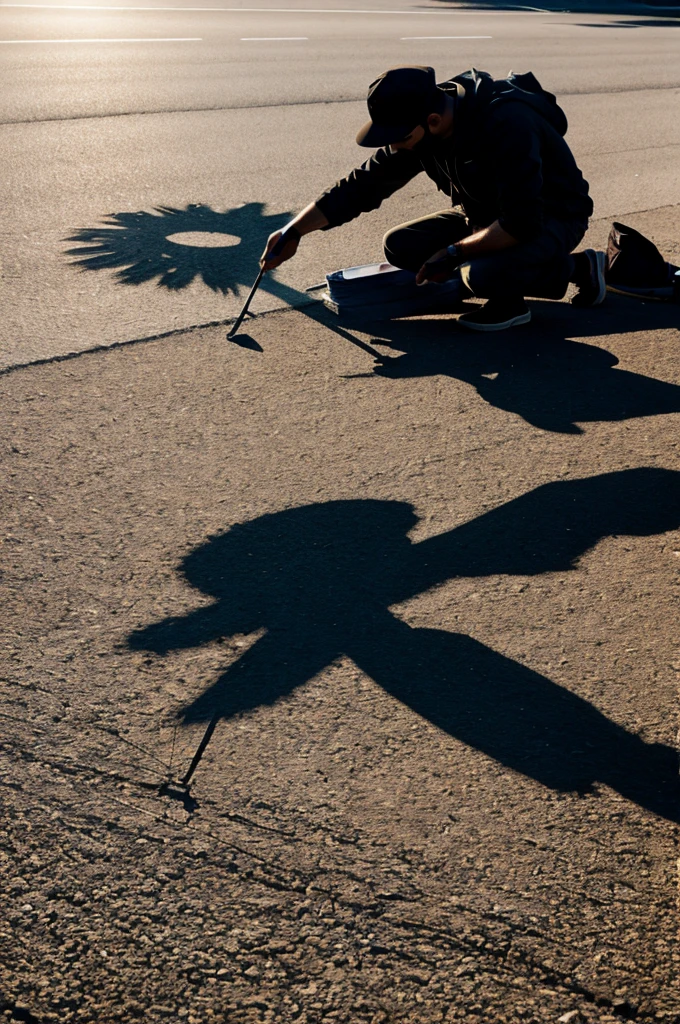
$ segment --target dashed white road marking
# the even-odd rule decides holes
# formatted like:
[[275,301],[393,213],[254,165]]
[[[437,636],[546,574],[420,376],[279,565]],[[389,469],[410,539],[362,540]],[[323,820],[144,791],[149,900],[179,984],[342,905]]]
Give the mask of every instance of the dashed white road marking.
[[309,37],[242,37],[239,41],[307,41]]
[[468,40],[491,39],[494,37],[487,35],[458,35],[454,36],[444,35],[440,35],[436,36],[419,36],[401,37],[401,41],[412,40]]

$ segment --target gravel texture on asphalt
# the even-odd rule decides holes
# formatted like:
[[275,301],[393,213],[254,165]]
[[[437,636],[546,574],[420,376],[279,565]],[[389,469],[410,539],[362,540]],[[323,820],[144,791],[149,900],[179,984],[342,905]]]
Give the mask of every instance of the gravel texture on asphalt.
[[[535,303],[531,327],[495,338],[467,337],[443,317],[349,332],[387,356],[380,365],[341,334],[331,317],[305,311],[272,314],[247,326],[262,351],[227,343],[222,327],[15,371],[2,379],[4,643],[2,671],[0,1019],[30,1024],[133,1021],[340,1022],[677,1022],[680,1018],[675,862],[676,839],[674,642],[680,539],[677,532],[678,416],[677,309],[613,299],[596,311],[575,311],[565,304]],[[157,792],[163,781],[181,777],[214,708],[224,710],[185,800]]]

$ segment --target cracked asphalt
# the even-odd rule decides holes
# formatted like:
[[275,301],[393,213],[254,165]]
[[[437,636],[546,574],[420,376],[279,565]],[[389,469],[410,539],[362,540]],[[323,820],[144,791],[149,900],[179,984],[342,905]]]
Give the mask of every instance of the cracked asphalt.
[[[601,309],[577,312],[564,303],[537,303],[527,331],[481,340],[456,331],[452,318],[422,318],[349,333],[383,353],[382,364],[354,345],[317,306],[251,319],[247,330],[260,349],[228,343],[220,326],[12,371],[2,377],[4,648],[2,683],[2,1008],[8,1022],[189,1021],[543,1022],[677,1021],[680,1017],[675,861],[677,837],[675,641],[678,567],[678,325],[674,308],[611,297]],[[184,774],[209,717],[221,715],[186,797],[158,788]],[[635,224],[669,249],[678,213],[639,215]]]

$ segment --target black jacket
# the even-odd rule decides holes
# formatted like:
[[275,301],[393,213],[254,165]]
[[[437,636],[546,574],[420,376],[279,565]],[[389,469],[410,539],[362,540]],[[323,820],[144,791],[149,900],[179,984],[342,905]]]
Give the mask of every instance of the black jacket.
[[450,198],[453,205],[461,205],[471,225],[484,228],[497,220],[507,232],[520,241],[530,240],[540,233],[546,218],[586,225],[593,208],[586,183],[563,136],[567,128],[567,119],[551,94],[544,91],[531,73],[494,81],[488,73],[472,69],[438,86],[456,100],[453,134],[446,140],[430,139],[411,150],[378,149],[365,163],[322,194],[317,203],[333,228],[373,209],[423,170]]

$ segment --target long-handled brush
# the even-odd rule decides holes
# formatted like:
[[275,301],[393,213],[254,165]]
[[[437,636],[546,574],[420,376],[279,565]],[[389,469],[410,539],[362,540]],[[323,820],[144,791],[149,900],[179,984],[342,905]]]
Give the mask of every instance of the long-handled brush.
[[[260,270],[247,298],[236,320],[227,335],[227,340],[232,340],[237,333],[248,311],[251,302],[259,286],[266,271],[264,265]],[[284,230],[278,241],[267,254],[269,260],[278,257],[288,243],[294,240],[299,240],[299,234],[293,229]]]

